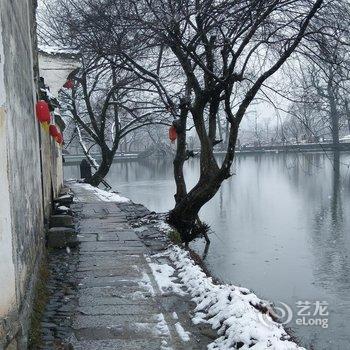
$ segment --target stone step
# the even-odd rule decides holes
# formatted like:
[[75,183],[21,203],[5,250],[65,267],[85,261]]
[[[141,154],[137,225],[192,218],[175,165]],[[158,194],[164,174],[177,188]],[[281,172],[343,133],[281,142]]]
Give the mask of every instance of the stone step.
[[79,242],[78,242],[76,233],[74,229],[73,228],[63,227],[53,227],[48,230],[47,235],[47,243],[49,248],[53,248],[55,249],[59,248],[72,247],[72,248],[77,246]]
[[74,221],[73,216],[69,215],[62,214],[58,214],[56,215],[51,215],[50,220],[50,227],[74,227]]

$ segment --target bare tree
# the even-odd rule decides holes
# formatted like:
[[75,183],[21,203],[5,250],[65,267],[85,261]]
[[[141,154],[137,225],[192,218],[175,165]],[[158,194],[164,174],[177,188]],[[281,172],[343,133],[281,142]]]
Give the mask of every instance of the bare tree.
[[[299,65],[300,69],[294,82],[296,86],[295,95],[300,99],[305,113],[302,118],[311,132],[311,126],[306,124],[314,122],[314,113],[309,113],[311,109],[318,114],[322,120],[324,125],[328,127],[334,145],[337,146],[339,142],[339,133],[343,126],[348,124],[347,101],[348,101],[350,77],[350,61],[349,50],[350,46],[349,35],[350,14],[348,2],[335,3],[329,9],[327,15],[317,19],[315,25],[318,30],[313,31],[305,42],[300,47],[298,51],[300,55]],[[293,103],[294,109],[297,105]],[[305,106],[308,103],[310,107]]]
[[[305,88],[304,93],[300,97],[299,95],[300,100],[292,102],[289,106],[287,113],[288,113],[287,117],[282,124],[282,131],[284,136],[289,139],[293,139],[297,143],[301,141],[308,142],[316,142],[327,137],[331,131],[328,122],[328,111],[324,109],[317,96],[316,100],[314,96],[310,96],[311,94],[310,89]],[[306,80],[303,80],[302,84],[305,84]]]
[[[108,173],[116,152],[121,142],[138,129],[154,123],[163,123],[163,112],[155,107],[151,92],[143,94],[138,77],[131,72],[102,59],[87,59],[82,57],[82,67],[70,77],[74,83],[74,87],[70,90],[63,90],[61,96],[63,113],[72,118],[78,127],[84,134],[90,148],[95,145],[99,147],[101,155],[101,164],[93,164],[96,171],[88,181],[96,187]],[[147,109],[152,105],[151,112]]]
[[[175,207],[169,214],[169,222],[177,228],[185,242],[190,241],[194,236],[199,211],[217,192],[222,182],[231,176],[230,169],[233,161],[239,126],[249,107],[267,80],[276,73],[291,56],[309,31],[312,20],[329,2],[322,0],[240,0],[236,1],[190,0],[170,0],[166,2],[157,0],[103,0],[99,1],[87,0],[83,2],[71,0],[60,0],[59,12],[65,20],[72,46],[77,45],[98,53],[108,61],[121,62],[146,84],[151,85],[157,92],[165,110],[173,116],[178,136],[176,153],[174,161],[174,175],[176,184]],[[188,157],[187,142],[187,130],[194,126],[200,142],[200,176],[197,184],[191,190],[187,189],[183,171],[184,163]],[[214,155],[214,147],[221,141],[218,137],[218,118],[223,115],[227,121],[227,147],[223,161],[219,164]]]

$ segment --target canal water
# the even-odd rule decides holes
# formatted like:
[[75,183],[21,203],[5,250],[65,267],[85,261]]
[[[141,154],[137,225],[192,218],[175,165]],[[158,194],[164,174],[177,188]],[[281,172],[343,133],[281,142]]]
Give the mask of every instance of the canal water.
[[[270,154],[238,156],[233,169],[234,175],[224,183],[218,193],[201,211],[201,218],[212,226],[211,244],[205,258],[206,264],[211,273],[225,282],[243,286],[252,290],[261,298],[272,301],[280,308],[280,315],[284,311],[286,320],[301,344],[310,349],[329,350],[350,350],[350,154],[337,154]],[[157,212],[164,212],[172,208],[175,187],[172,176],[172,164],[169,160],[150,159],[140,162],[114,163],[107,180],[121,193]],[[194,184],[198,178],[198,159],[193,159],[186,164],[185,175],[189,186]],[[65,178],[78,177],[78,166],[65,166]],[[205,246],[202,239],[190,244],[198,254],[203,255]]]

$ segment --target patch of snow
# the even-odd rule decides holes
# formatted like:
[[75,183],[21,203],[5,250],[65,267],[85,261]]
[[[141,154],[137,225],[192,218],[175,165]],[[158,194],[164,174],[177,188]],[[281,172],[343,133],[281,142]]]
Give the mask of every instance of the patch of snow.
[[[155,325],[154,323],[143,323],[137,322],[132,324],[136,331],[145,331],[155,336],[160,336],[159,331]],[[157,322],[158,320],[158,314],[157,316]]]
[[[196,305],[193,322],[197,324],[203,322],[211,325],[213,329],[217,330],[219,338],[207,346],[209,350],[222,350],[234,348],[236,343],[244,343],[241,349],[260,350],[270,349],[287,350],[306,350],[300,347],[290,340],[290,336],[287,334],[282,325],[273,321],[270,316],[262,314],[259,310],[262,306],[266,306],[266,302],[260,299],[253,293],[247,289],[231,285],[223,285],[215,284],[190,257],[186,251],[177,246],[173,246],[163,253],[163,256],[169,257],[178,271],[178,275],[182,283],[187,289]],[[165,268],[165,271],[159,274],[170,274],[170,269]],[[263,322],[264,317],[268,322]],[[160,269],[156,265],[154,269]]]
[[178,320],[178,316],[176,312],[174,311],[172,314],[172,316],[174,320]]
[[160,350],[173,350],[173,348],[168,346],[168,342],[167,341],[163,339],[161,342],[161,346]]
[[162,340],[162,342],[160,350],[173,350],[173,348],[168,346],[166,341],[164,344]]
[[130,199],[123,197],[116,193],[112,192],[105,191],[87,184],[81,183],[79,185],[92,192],[100,199],[103,201],[110,202],[120,202],[118,203],[125,202],[130,202]]
[[131,294],[131,298],[134,300],[141,300],[146,299],[146,297],[143,292],[140,291],[136,291]]
[[68,47],[61,46],[53,46],[41,44],[38,45],[39,50],[48,54],[70,54],[75,55],[79,53],[79,51],[77,50],[72,49]]
[[181,289],[182,285],[174,282],[176,278],[171,276],[175,273],[175,269],[169,265],[165,264],[150,263],[149,261],[149,265],[151,269],[158,286],[162,294],[171,293],[175,293],[182,296],[188,294]]
[[160,221],[155,224],[155,225],[159,230],[165,233],[168,233],[172,231],[172,229],[170,225],[163,221]]
[[135,271],[139,272],[140,270],[139,266],[137,265],[132,265],[132,267]]
[[138,232],[142,232],[147,230],[147,228],[143,226],[138,227],[134,228],[134,231]]
[[188,342],[190,339],[190,334],[192,333],[185,331],[185,330],[180,323],[181,322],[177,322],[175,325],[176,330],[181,339],[185,342]]
[[60,196],[59,195],[58,200],[66,199],[69,199],[73,196],[67,194],[65,195]]
[[157,322],[155,329],[156,327],[157,334],[161,336],[170,336],[170,332],[168,326],[166,322],[163,314],[162,313],[157,315],[157,319],[158,323]]
[[64,211],[69,211],[69,208],[65,206],[58,206],[58,209]]
[[155,295],[155,291],[154,290],[150,279],[147,273],[145,272],[143,272],[142,275],[142,279],[138,281],[139,286],[145,289],[153,296]]

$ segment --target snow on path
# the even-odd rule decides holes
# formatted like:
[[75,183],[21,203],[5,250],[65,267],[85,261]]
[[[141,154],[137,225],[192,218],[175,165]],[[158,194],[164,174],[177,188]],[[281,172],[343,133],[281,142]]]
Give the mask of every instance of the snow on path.
[[[290,340],[290,336],[286,333],[282,325],[275,322],[269,316],[258,311],[267,304],[247,289],[231,285],[216,285],[190,257],[186,251],[177,246],[172,246],[166,252],[155,255],[154,257],[168,256],[178,271],[178,276],[196,304],[195,313],[193,320],[194,324],[203,323],[209,324],[218,331],[219,338],[207,346],[209,350],[222,350],[233,349],[238,347],[242,350],[306,350]],[[156,264],[152,263],[151,267],[156,277],[157,283],[169,287],[170,283],[174,283],[167,264]],[[179,282],[172,289],[179,290]]]
[[185,342],[186,342],[190,341],[190,337],[191,333],[186,331],[185,330],[182,326],[180,322],[177,322],[175,325],[176,330],[180,338]]
[[113,192],[109,192],[90,185],[89,184],[81,183],[80,186],[90,191],[100,199],[103,201],[112,202],[130,202],[130,199],[127,198],[119,195],[119,194]]
[[182,285],[173,281],[177,279],[174,277],[170,277],[174,275],[175,269],[167,264],[160,264],[148,262],[158,286],[162,294],[170,293],[174,293],[183,296],[188,294],[181,289]]

